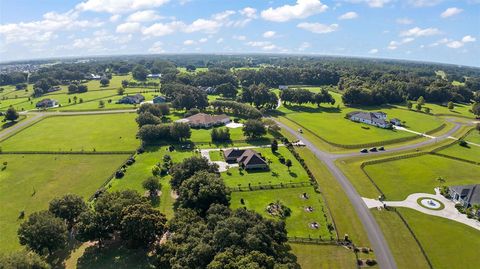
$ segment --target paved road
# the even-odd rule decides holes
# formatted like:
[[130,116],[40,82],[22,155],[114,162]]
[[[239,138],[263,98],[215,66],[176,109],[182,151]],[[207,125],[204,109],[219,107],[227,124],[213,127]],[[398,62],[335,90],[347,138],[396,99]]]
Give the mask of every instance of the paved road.
[[[380,268],[385,269],[393,269],[397,268],[394,258],[380,228],[376,222],[373,216],[361,197],[348,179],[343,173],[335,164],[335,160],[340,158],[355,157],[365,155],[365,153],[358,152],[338,154],[326,152],[319,149],[302,135],[293,129],[280,122],[275,120],[279,126],[290,133],[305,144],[307,148],[311,150],[319,160],[325,164],[340,184],[347,195],[359,217],[366,231],[371,244],[375,252]],[[370,155],[379,155],[391,152],[396,152],[414,149],[432,144],[437,143],[446,139],[451,139],[451,135],[458,131],[463,123],[453,122],[456,125],[446,133],[440,136],[424,141],[413,144],[406,145],[379,152],[367,153]]]
[[303,141],[307,148],[311,150],[320,161],[324,162],[330,171],[335,177],[342,187],[348,197],[359,217],[366,231],[372,247],[374,250],[380,268],[385,269],[396,269],[397,267],[394,258],[380,228],[376,222],[373,216],[363,201],[361,197],[347,178],[342,172],[334,163],[334,159],[331,154],[320,150],[296,131],[280,122],[277,121],[277,124],[289,132],[300,140]]

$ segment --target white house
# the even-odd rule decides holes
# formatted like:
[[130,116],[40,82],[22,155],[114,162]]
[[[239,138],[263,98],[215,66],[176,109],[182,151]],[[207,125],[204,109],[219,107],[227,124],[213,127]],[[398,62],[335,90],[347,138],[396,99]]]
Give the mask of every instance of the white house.
[[149,74],[148,73],[147,78],[158,79],[162,77],[162,74]]
[[288,86],[286,85],[280,85],[277,87],[281,90],[285,90],[288,89]]
[[382,128],[391,128],[391,123],[387,121],[387,117],[386,113],[382,112],[368,112],[356,111],[348,114],[347,113],[347,117],[351,120],[356,122],[360,122],[375,126]]

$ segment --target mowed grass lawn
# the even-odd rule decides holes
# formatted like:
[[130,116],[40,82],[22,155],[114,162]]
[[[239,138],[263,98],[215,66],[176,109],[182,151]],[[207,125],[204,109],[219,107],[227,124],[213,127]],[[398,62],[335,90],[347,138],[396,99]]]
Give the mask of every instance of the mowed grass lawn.
[[384,210],[380,211],[376,209],[370,209],[380,227],[388,243],[397,265],[400,268],[428,269],[429,267],[427,260],[423,255],[419,246],[405,224],[403,223],[401,219],[395,212]]
[[[240,128],[227,128],[229,129],[231,141],[229,142],[212,142],[211,135],[213,128],[205,129],[192,129],[192,134],[190,140],[197,144],[198,147],[204,148],[227,147],[237,146],[260,145],[269,145],[274,138],[269,132],[265,136],[255,139],[249,139],[244,136],[241,126]],[[224,129],[228,127],[219,127],[219,129]]]
[[[327,215],[327,210],[321,199],[321,196],[314,191],[313,187],[309,186],[308,187],[290,188],[242,192],[233,192],[231,196],[231,208],[240,208],[245,207],[258,213],[265,217],[277,220],[282,220],[278,217],[274,217],[265,210],[269,204],[279,201],[284,205],[291,209],[291,215],[285,219],[286,227],[289,237],[303,237],[320,238],[330,240],[334,236],[329,230],[327,226],[328,222]],[[310,224],[316,221],[319,225],[318,229],[311,228]],[[304,209],[308,206],[313,207],[313,212],[308,212]],[[303,192],[308,194],[308,199],[302,199]],[[243,197],[244,205],[240,201]]]
[[330,245],[299,244],[290,243],[291,248],[293,253],[297,256],[297,260],[302,269],[352,269],[357,268],[355,255],[352,251],[340,246]]
[[480,145],[480,133],[477,131],[473,131],[463,140],[470,142],[478,144],[476,145],[469,145],[466,147],[460,146],[458,142],[451,145],[451,146],[438,152],[440,153],[455,157],[473,161],[480,163]]
[[[238,187],[247,187],[249,183],[253,186],[257,185],[304,182],[308,182],[309,178],[306,172],[300,164],[290,152],[287,148],[280,146],[276,154],[272,153],[270,148],[255,148],[254,150],[262,154],[265,159],[270,162],[269,166],[269,170],[247,170],[240,171],[238,167],[231,167],[228,171],[230,175],[226,172],[221,173],[226,185],[233,188]],[[286,165],[280,163],[279,159],[281,156],[292,161],[292,165],[289,172]]]
[[[367,173],[385,194],[388,200],[404,200],[409,194],[416,193],[434,193],[434,188],[443,185],[455,185],[476,184],[480,184],[480,166],[464,162],[433,155],[423,155],[423,156],[392,161],[366,166],[365,170]],[[444,183],[437,181],[438,176],[446,180]]]
[[340,94],[330,92],[334,97],[336,101],[335,105],[324,104],[320,107],[313,105],[304,105],[300,106],[294,105],[282,105],[279,110],[285,117],[303,126],[324,139],[330,142],[345,145],[355,145],[372,143],[407,137],[413,137],[412,133],[400,131],[384,129],[360,123],[353,122],[345,118],[347,113],[360,110],[365,111],[382,111],[386,113],[389,119],[394,118],[398,118],[406,122],[406,127],[415,131],[422,132],[426,132],[434,129],[438,127],[442,124],[442,120],[434,116],[399,108],[394,106],[370,107],[359,107],[357,108],[347,107],[342,103]]
[[[478,257],[480,248],[480,231],[460,223],[439,217],[427,215],[411,209],[403,208],[398,209],[409,225],[425,250],[435,269],[461,268],[470,269],[475,269],[480,267],[480,262]],[[408,268],[416,268],[414,265]],[[404,246],[407,248],[411,246]]]
[[[135,156],[136,161],[134,164],[128,167],[124,177],[120,179],[115,179],[109,184],[110,186],[109,191],[113,191],[129,189],[137,190],[139,192],[143,194],[145,191],[142,186],[142,182],[147,178],[152,176],[152,168],[158,163],[162,161],[164,155],[170,155],[174,163],[182,162],[186,158],[193,156],[199,156],[200,154],[193,151],[175,151],[171,152],[167,151],[167,146],[163,147],[157,147],[147,148],[146,152]],[[162,185],[162,194],[160,198],[159,205],[156,205],[160,211],[167,215],[168,218],[173,217],[173,205],[174,199],[171,197],[170,176],[160,177],[160,182]]]
[[120,113],[122,114],[69,116],[55,116],[46,118],[39,122],[18,132],[0,143],[3,151],[95,151],[133,151],[139,146],[140,142],[135,138],[138,128],[135,121],[136,113]]
[[125,160],[128,155],[7,155],[1,154],[0,163],[8,162],[6,169],[0,170],[0,202],[1,206],[0,215],[0,253],[20,248],[17,237],[17,230],[22,220],[18,219],[20,213],[23,209],[27,216],[35,211],[47,209],[49,201],[54,198],[69,193],[75,193],[88,199]]

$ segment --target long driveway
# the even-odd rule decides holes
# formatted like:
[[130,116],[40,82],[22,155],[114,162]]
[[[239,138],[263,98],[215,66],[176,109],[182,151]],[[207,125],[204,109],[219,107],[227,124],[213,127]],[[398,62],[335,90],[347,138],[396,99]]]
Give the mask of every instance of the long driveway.
[[[304,143],[306,147],[312,151],[318,159],[324,163],[340,184],[347,195],[362,223],[366,231],[371,244],[375,252],[380,268],[385,269],[392,269],[397,268],[394,258],[380,228],[370,211],[356,190],[348,179],[343,173],[335,164],[335,160],[342,158],[355,157],[365,155],[365,153],[356,152],[339,154],[326,152],[319,149],[301,134],[288,126],[274,119],[278,125]],[[381,151],[367,154],[371,155],[380,155],[388,153],[409,150],[437,143],[446,139],[450,139],[453,134],[459,130],[462,124],[457,122],[452,122],[455,126],[443,135],[413,144],[406,145],[390,149],[387,151]]]
[[375,252],[379,266],[383,269],[396,269],[397,267],[394,258],[380,228],[369,210],[356,190],[347,178],[342,172],[334,163],[334,158],[332,158],[332,154],[320,150],[304,137],[293,129],[278,121],[276,121],[278,125],[292,134],[298,139],[304,142],[307,148],[311,150],[320,161],[324,162],[332,174],[333,174],[344,190],[358,215],[367,233],[370,242]]

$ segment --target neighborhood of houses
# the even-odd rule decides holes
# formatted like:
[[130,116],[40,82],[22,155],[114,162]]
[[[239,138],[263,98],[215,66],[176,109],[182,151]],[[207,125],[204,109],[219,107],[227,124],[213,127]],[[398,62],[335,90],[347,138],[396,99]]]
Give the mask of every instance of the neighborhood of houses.
[[388,120],[387,118],[387,114],[381,111],[375,112],[354,111],[347,114],[347,118],[355,122],[360,122],[386,129],[388,128],[392,128],[393,125],[397,126],[401,126],[403,122],[399,119],[395,118]]

